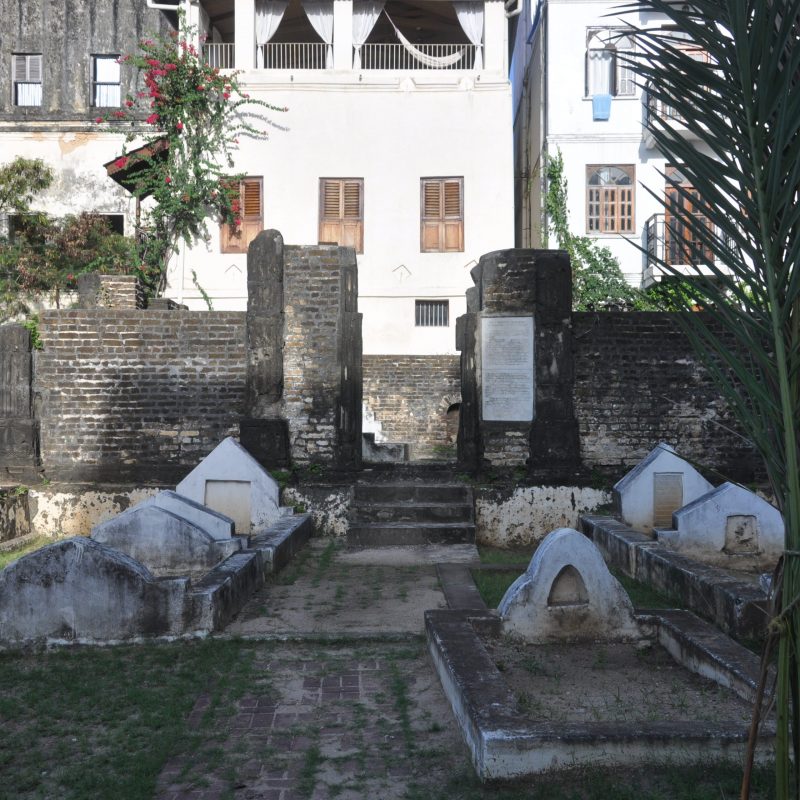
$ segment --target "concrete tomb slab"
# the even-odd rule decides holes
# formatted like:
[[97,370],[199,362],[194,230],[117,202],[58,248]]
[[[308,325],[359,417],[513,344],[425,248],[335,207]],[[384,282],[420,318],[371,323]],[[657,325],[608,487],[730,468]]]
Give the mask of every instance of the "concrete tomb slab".
[[562,528],[548,534],[537,549],[526,571],[510,586],[498,607],[504,633],[531,643],[567,641],[598,641],[635,640],[641,637],[630,599],[620,584],[610,573],[598,548],[585,536],[574,529]]
[[715,488],[696,469],[678,455],[670,445],[661,442],[632,470],[616,483],[613,489],[615,507],[627,524],[634,529],[649,533],[655,528],[669,526],[674,511]]
[[6,646],[16,646],[49,640],[93,642],[100,641],[118,641],[141,636],[177,635],[183,632],[188,578],[158,579],[143,565],[124,553],[86,537],[74,537],[42,548],[21,558],[0,572],[0,641]]
[[264,530],[284,514],[279,506],[279,486],[270,474],[231,436],[222,442],[193,470],[176,487],[177,493],[232,518],[240,535],[256,534]]
[[235,524],[232,518],[170,490],[163,490],[153,497],[145,500],[143,504],[155,505],[181,517],[205,531],[216,540],[230,539],[235,533]]
[[727,482],[676,511],[672,514],[672,529],[656,528],[656,535],[659,542],[698,560],[717,564],[738,565],[746,563],[769,565],[776,562],[784,548],[784,521],[778,509],[742,486]]
[[242,539],[237,537],[224,540],[216,540],[206,531],[177,514],[152,504],[141,504],[113,518],[94,527],[91,535],[93,540],[118,550],[143,564],[156,576],[193,575],[204,574],[242,547]]

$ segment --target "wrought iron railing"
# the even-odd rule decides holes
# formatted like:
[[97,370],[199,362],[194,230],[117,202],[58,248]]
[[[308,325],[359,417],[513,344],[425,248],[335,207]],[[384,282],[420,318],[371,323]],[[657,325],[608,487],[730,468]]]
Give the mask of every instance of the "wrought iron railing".
[[327,45],[322,42],[302,42],[300,43],[269,43],[259,46],[257,54],[256,67],[266,69],[310,69],[319,70],[327,68]]
[[[644,241],[648,268],[656,267],[663,263],[673,266],[701,265],[710,261],[719,261],[708,242],[679,217],[667,218],[665,214],[654,214],[645,222]],[[717,239],[721,239],[724,248],[732,250],[735,246],[733,240],[712,223],[706,216],[694,214],[695,221],[710,231]]]
[[209,66],[221,69],[234,69],[235,65],[235,43],[213,43],[205,42],[202,49],[204,59]]
[[397,71],[420,70],[468,70],[474,68],[476,46],[471,44],[421,44],[412,46],[420,55],[415,55],[413,51],[398,43],[367,43],[362,46],[360,54],[361,70],[390,70]]

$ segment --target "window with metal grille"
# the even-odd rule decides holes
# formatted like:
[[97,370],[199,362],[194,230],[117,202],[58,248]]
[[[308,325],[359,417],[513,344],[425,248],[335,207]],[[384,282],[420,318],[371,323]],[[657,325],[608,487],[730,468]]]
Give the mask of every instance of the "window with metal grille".
[[464,252],[464,214],[463,177],[450,177],[448,178],[421,178],[421,252]]
[[235,221],[229,224],[223,223],[220,227],[220,237],[221,253],[247,253],[249,245],[263,228],[262,178],[248,177],[228,188],[233,191],[232,206]]
[[415,300],[415,326],[420,327],[449,327],[449,301]]
[[18,106],[34,107],[42,105],[42,54],[12,54],[12,63],[13,105]]
[[636,88],[634,75],[630,65],[624,56],[634,51],[634,40],[622,29],[588,29],[587,34],[587,45],[585,67],[585,96],[590,97],[596,95],[631,96],[635,94]]
[[94,55],[92,59],[92,106],[97,107],[119,107],[121,103],[121,69],[118,55]]
[[635,169],[633,165],[626,166],[608,165],[588,165],[587,169],[587,233],[603,233],[612,232],[617,233],[632,232],[634,228],[634,199]]
[[336,244],[352,247],[359,253],[363,253],[364,245],[364,182],[362,178],[321,178],[320,183],[319,216],[319,242]]

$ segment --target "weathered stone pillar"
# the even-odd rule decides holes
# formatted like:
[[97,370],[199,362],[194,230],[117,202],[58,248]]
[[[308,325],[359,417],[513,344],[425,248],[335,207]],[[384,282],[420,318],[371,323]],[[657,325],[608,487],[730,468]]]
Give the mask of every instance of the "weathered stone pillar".
[[573,376],[571,337],[571,277],[568,256],[562,251],[517,250],[496,251],[483,256],[471,273],[476,287],[467,291],[467,313],[457,321],[457,348],[461,350],[462,376],[462,405],[458,443],[459,462],[466,468],[513,468],[523,466],[532,471],[542,468],[577,466],[579,458],[577,426],[572,403]]
[[245,415],[240,424],[240,441],[259,462],[268,467],[288,466],[290,460],[287,423],[282,414],[284,335],[284,248],[282,235],[274,229],[260,232],[250,245],[247,260],[248,305],[246,318],[247,340],[247,378]]
[[39,462],[39,447],[38,422],[34,419],[32,397],[32,356],[31,337],[29,331],[21,325],[13,324],[0,326],[0,477],[13,480],[27,480],[31,478]]

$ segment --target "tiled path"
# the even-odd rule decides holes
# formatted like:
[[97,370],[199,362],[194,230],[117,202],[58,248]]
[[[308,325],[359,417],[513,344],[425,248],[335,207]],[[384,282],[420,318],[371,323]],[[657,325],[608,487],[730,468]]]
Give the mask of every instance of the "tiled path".
[[[252,641],[254,678],[227,707],[212,709],[207,696],[198,697],[192,716],[192,727],[208,731],[191,756],[171,761],[161,773],[158,796],[164,800],[240,798],[267,800],[432,797],[432,787],[441,786],[457,772],[470,773],[466,751],[426,651],[417,596],[424,604],[445,605],[431,566],[382,568],[381,592],[377,594],[363,566],[352,566],[324,551],[324,543],[314,542],[305,559],[276,583],[266,586],[241,616],[248,623],[243,631],[257,638],[259,628],[270,638]],[[357,626],[346,612],[339,631],[335,607],[362,589],[372,601],[361,608],[361,624]],[[383,617],[388,639],[366,638],[364,631],[374,631]],[[292,636],[292,625],[298,627],[291,641],[278,641],[278,636]],[[324,642],[308,630],[326,634]]]

